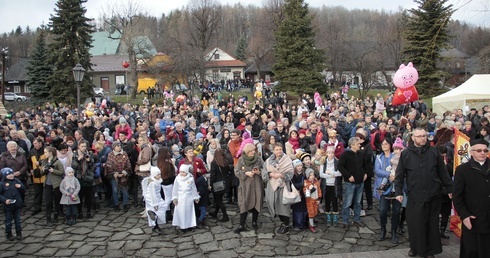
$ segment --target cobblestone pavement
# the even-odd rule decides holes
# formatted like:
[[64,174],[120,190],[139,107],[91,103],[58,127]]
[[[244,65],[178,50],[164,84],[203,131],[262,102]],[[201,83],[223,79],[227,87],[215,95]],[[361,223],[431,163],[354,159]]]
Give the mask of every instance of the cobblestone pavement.
[[[273,219],[267,216],[265,208],[259,218],[259,228],[257,232],[251,229],[240,234],[232,233],[238,225],[239,217],[237,205],[227,205],[231,221],[223,223],[211,218],[207,220],[208,227],[180,234],[170,225],[163,225],[163,235],[155,234],[148,226],[147,219],[140,216],[141,209],[132,208],[127,212],[116,212],[109,208],[103,208],[90,219],[83,219],[73,226],[66,226],[61,219],[53,228],[47,228],[43,212],[33,216],[27,210],[22,218],[22,222],[24,241],[7,241],[4,236],[0,238],[0,257],[69,257],[73,256],[94,257],[252,257],[279,256],[326,257],[407,257],[408,247],[406,236],[399,236],[400,243],[396,245],[391,244],[389,232],[385,241],[376,241],[380,227],[376,208],[367,212],[367,216],[360,219],[368,226],[362,229],[352,225],[346,230],[333,226],[326,227],[324,215],[318,216],[316,233],[306,230],[298,232],[293,230],[289,235],[274,235],[274,229],[280,225],[279,218]],[[453,234],[450,240],[443,240],[444,252],[438,257],[458,257],[459,241]],[[2,223],[0,230],[4,231],[4,224]],[[0,215],[4,219],[3,209]],[[251,227],[250,216],[248,222]],[[32,198],[31,194],[26,198]]]

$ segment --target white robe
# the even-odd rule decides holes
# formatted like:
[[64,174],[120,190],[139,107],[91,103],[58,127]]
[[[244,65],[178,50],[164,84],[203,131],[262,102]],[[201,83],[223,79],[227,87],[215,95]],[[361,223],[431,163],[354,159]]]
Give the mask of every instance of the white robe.
[[169,210],[171,210],[172,195],[173,189],[173,184],[169,185],[162,185],[163,190],[165,197],[165,204],[167,208],[166,207],[167,212]]
[[192,175],[188,174],[185,178],[179,175],[176,178],[174,182],[172,196],[172,200],[177,200],[178,202],[174,209],[174,214],[173,218],[172,225],[180,227],[180,229],[185,229],[197,226],[196,225],[196,219],[194,201],[200,199],[194,180]]
[[[148,218],[148,222],[150,227],[154,227],[156,223],[161,224],[166,224],[166,214],[167,206],[165,200],[161,196],[160,192],[161,188],[161,184],[151,181],[146,188],[144,199],[145,199],[145,205],[147,216],[149,211],[154,211],[157,216],[156,221],[151,220],[149,215]],[[157,209],[154,208],[157,207]]]

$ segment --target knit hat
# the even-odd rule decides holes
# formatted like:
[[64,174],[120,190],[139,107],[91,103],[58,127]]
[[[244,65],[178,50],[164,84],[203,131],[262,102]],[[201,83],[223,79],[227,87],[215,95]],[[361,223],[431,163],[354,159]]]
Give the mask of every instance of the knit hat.
[[192,168],[193,166],[189,164],[184,164],[180,166],[179,171],[180,172],[184,172],[190,174],[192,170]]
[[14,173],[14,171],[10,168],[6,167],[0,170],[0,171],[2,174],[4,178],[9,175]]
[[68,176],[69,171],[70,172],[74,172],[74,169],[71,167],[67,167],[65,170],[65,176]]
[[157,175],[161,174],[161,172],[159,168],[155,166],[151,166],[150,171],[150,176],[153,180]]
[[250,134],[246,131],[242,134],[242,137],[245,141],[245,139],[249,139],[250,138]]
[[126,123],[127,123],[127,121],[124,117],[120,117],[119,120],[119,124]]
[[403,149],[405,148],[404,143],[402,139],[398,137],[399,138],[396,138],[394,145],[393,143],[393,148],[398,148]]
[[292,161],[293,165],[293,168],[296,168],[296,166],[301,165],[302,165],[302,164],[301,160],[297,159],[296,159]]
[[298,133],[298,135],[302,134],[306,135],[306,130],[304,129],[300,129]]
[[312,168],[307,168],[305,172],[306,178],[309,178],[310,174],[315,172],[314,171]]
[[200,140],[199,139],[203,138],[203,134],[201,133],[197,133],[196,136],[196,140]]
[[320,143],[320,148],[322,149],[326,149],[327,145],[327,144],[323,139]]
[[310,157],[311,159],[311,155],[309,153],[303,152],[302,154],[301,152],[299,159],[303,162],[306,157]]
[[117,146],[121,146],[122,145],[120,141],[114,141],[112,144],[112,149],[113,149]]

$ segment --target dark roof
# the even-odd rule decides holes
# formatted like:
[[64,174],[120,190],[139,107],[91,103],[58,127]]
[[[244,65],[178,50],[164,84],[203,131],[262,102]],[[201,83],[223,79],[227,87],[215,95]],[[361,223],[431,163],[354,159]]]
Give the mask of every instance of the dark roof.
[[127,70],[121,66],[124,61],[129,61],[129,60],[128,56],[122,55],[100,55],[98,56],[92,56],[91,58],[92,68],[94,72],[109,72],[107,71],[123,72]]
[[16,80],[17,81],[28,81],[27,72],[28,59],[26,58],[20,58],[17,62],[8,69],[6,73],[6,81]]
[[459,58],[463,59],[468,58],[470,57],[465,53],[455,48],[448,48],[450,49],[445,49],[440,52],[440,54],[442,57],[451,58]]
[[[272,64],[264,63],[262,63],[260,67],[261,72],[272,72]],[[255,63],[254,63],[248,67],[245,72],[248,73],[257,73],[258,71],[257,67]]]

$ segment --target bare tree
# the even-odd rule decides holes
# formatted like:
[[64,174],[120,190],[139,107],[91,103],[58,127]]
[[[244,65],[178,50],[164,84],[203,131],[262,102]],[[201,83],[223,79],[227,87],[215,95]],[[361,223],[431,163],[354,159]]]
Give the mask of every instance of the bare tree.
[[117,39],[121,40],[121,52],[127,53],[130,65],[130,73],[131,81],[130,85],[134,86],[131,90],[131,94],[132,98],[136,98],[138,86],[138,69],[139,61],[145,62],[155,54],[153,45],[146,36],[150,34],[149,30],[143,22],[146,15],[140,2],[135,0],[127,0],[123,2],[119,1],[115,4],[111,5],[107,8],[108,11],[103,14],[104,26],[107,29],[109,38]]
[[199,54],[199,80],[203,83],[206,77],[205,63],[209,60],[206,60],[206,53],[210,48],[214,36],[218,28],[219,22],[221,18],[221,5],[215,0],[190,0],[188,7],[184,13],[186,31],[183,31],[188,34],[190,39],[189,43],[194,52]]

